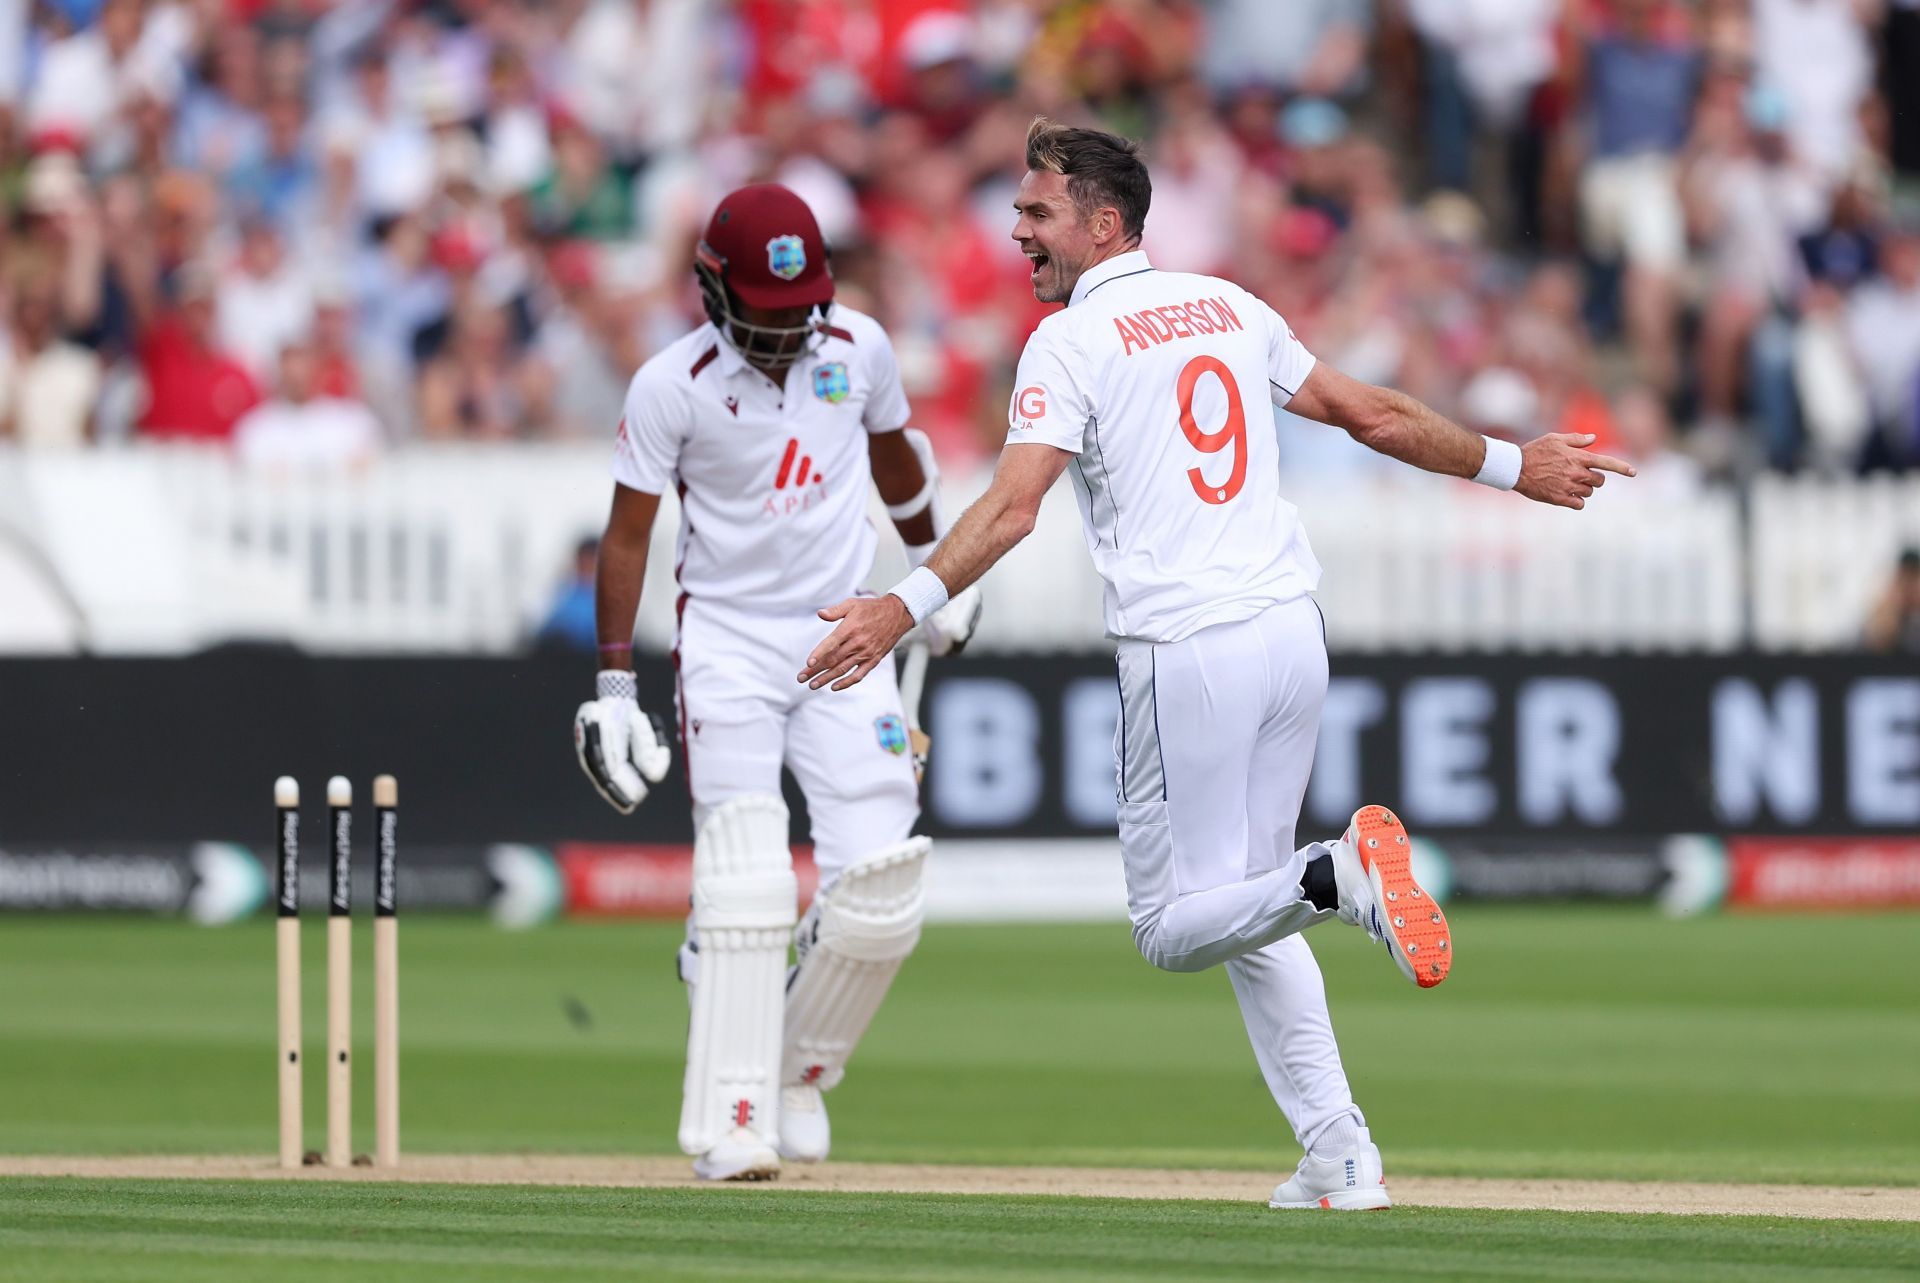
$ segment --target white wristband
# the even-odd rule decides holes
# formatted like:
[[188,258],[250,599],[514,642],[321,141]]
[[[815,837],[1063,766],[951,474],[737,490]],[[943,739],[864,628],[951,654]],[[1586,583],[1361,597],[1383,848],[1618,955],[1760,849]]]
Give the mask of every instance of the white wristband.
[[932,570],[923,565],[913,570],[910,574],[889,590],[890,594],[900,598],[906,606],[916,625],[948,603],[949,596],[945,584]]
[[599,670],[596,676],[596,694],[599,699],[618,698],[632,700],[637,698],[636,677],[630,670]]
[[1513,443],[1493,437],[1483,437],[1485,444],[1484,460],[1477,474],[1472,478],[1474,482],[1502,490],[1512,490],[1519,480],[1522,470],[1523,456],[1521,448]]

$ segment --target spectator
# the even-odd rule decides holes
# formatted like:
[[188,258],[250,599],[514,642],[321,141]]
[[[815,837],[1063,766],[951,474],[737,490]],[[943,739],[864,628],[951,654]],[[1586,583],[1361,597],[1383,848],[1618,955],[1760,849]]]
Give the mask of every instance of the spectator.
[[1798,244],[1802,265],[1810,283],[1829,286],[1843,294],[1873,275],[1877,267],[1879,234],[1878,219],[1884,180],[1875,167],[1868,165],[1857,168],[1835,191],[1825,224],[1800,237]]
[[1490,366],[1479,371],[1465,388],[1459,401],[1462,424],[1481,433],[1520,443],[1531,440],[1545,431],[1539,395],[1533,383],[1519,371],[1498,366]]
[[944,143],[959,139],[976,121],[984,107],[982,86],[973,57],[973,24],[969,15],[936,9],[914,18],[903,33],[898,51],[907,76],[901,106],[919,120],[933,142]]
[[1875,430],[1868,436],[1859,462],[1867,468],[1898,468],[1912,465],[1920,455],[1915,441],[1916,391],[1920,386],[1920,227],[1908,222],[1892,229],[1882,241],[1882,276],[1858,288],[1847,302],[1847,330],[1867,391]]
[[[887,322],[916,408],[957,471],[996,444],[1012,353],[1042,315],[1006,230],[1024,128],[1035,111],[1098,120],[1143,136],[1160,185],[1146,235],[1162,265],[1227,272],[1264,296],[1329,360],[1441,406],[1512,418],[1517,386],[1529,392],[1528,429],[1634,433],[1648,416],[1641,383],[1682,412],[1688,456],[1757,438],[1777,467],[1907,466],[1920,452],[1920,272],[1906,232],[1885,230],[1883,172],[1920,172],[1906,105],[1920,54],[1919,0],[1890,4],[1874,94],[1876,0],[911,0],[566,1],[391,0],[107,0],[23,9],[0,0],[0,170],[17,176],[3,262],[36,265],[7,317],[14,366],[91,352],[99,383],[86,419],[102,440],[177,417],[216,437],[237,412],[224,356],[240,356],[257,384],[280,377],[282,347],[310,345],[321,397],[363,398],[390,435],[497,439],[602,434],[615,390],[700,304],[687,284],[689,244],[717,185],[774,177],[803,192],[828,230],[843,297]],[[1346,457],[1281,418],[1290,467],[1312,475],[1366,469],[1372,456]],[[1376,93],[1420,80],[1424,119],[1383,137]],[[191,341],[196,262],[219,263],[213,343]],[[1478,136],[1508,150],[1474,182],[1467,145]],[[1423,171],[1445,189],[1409,200],[1398,175]],[[1583,268],[1537,255],[1586,247]],[[141,372],[158,404],[141,415]]]
[[352,341],[352,312],[349,299],[341,285],[325,280],[316,288],[311,336],[316,367],[316,385],[320,396],[356,400],[362,397],[362,385]]
[[1687,138],[1700,74],[1700,56],[1683,10],[1666,0],[1611,0],[1606,16],[1586,36],[1584,79],[1588,157],[1579,183],[1583,231],[1588,250],[1599,260],[1623,266],[1622,301],[1628,340],[1644,377],[1665,394],[1679,386],[1676,350],[1679,279],[1686,252],[1685,221],[1678,190],[1678,156]]
[[489,105],[483,135],[486,140],[486,172],[489,185],[498,192],[519,192],[534,187],[547,173],[553,161],[547,124],[540,102],[540,88],[522,53],[510,47],[495,50],[489,69],[490,80]]
[[1612,419],[1618,439],[1618,453],[1636,466],[1635,480],[1632,486],[1609,487],[1595,495],[1617,503],[1621,495],[1631,496],[1631,501],[1674,508],[1695,500],[1706,486],[1703,470],[1694,459],[1673,447],[1671,422],[1664,400],[1652,389],[1643,385],[1627,388],[1614,401]]
[[414,376],[413,346],[415,334],[445,312],[448,295],[447,277],[429,261],[429,239],[425,224],[418,215],[408,214],[375,221],[369,245],[361,250],[353,275],[352,294],[355,309],[356,359],[367,398],[399,438],[410,435],[413,418]]
[[510,322],[504,309],[476,295],[468,297],[451,315],[445,348],[423,366],[418,383],[418,421],[422,435],[430,439],[504,440],[520,436],[533,426],[528,411],[534,393],[513,345]]
[[58,332],[59,285],[48,264],[32,260],[14,260],[11,304],[4,345],[0,347],[0,439],[10,439],[28,448],[79,447],[93,437],[92,418],[102,381],[101,363],[95,352],[65,340]]
[[139,360],[148,390],[147,406],[139,424],[141,433],[150,438],[228,440],[239,418],[259,400],[256,384],[242,363],[219,347],[215,322],[215,285],[212,273],[203,263],[189,263],[175,272],[175,306],[146,329],[139,342]]
[[1859,460],[1873,425],[1872,408],[1844,325],[1848,296],[1877,273],[1881,256],[1881,186],[1878,174],[1864,167],[1856,170],[1835,194],[1825,226],[1801,238],[1798,246],[1807,281],[1798,301],[1797,319],[1791,340],[1791,368],[1785,379],[1770,386],[1763,380],[1759,385],[1768,395],[1788,394],[1790,413],[1771,406],[1762,406],[1762,423],[1778,424],[1792,419],[1794,448],[1784,457],[1776,449],[1773,461],[1776,467],[1808,465],[1830,473],[1849,473]]
[[1876,652],[1920,657],[1920,548],[1910,546],[1900,554],[1894,575],[1877,600],[1865,627],[1865,641],[1868,649]]
[[230,187],[235,176],[261,166],[269,149],[268,129],[260,110],[264,100],[259,35],[250,25],[222,24],[210,33],[202,68],[183,95],[175,118],[172,163],[206,176],[222,187]]
[[186,16],[166,8],[150,14],[142,0],[105,0],[93,24],[49,43],[40,56],[28,100],[26,122],[29,134],[64,133],[86,145],[103,140],[110,129],[118,126],[121,111],[141,97],[169,103],[179,91],[178,61],[192,35]]
[[1523,243],[1538,241],[1542,233],[1540,202],[1546,151],[1546,116],[1535,96],[1555,73],[1559,0],[1408,0],[1408,14],[1424,45],[1425,117],[1429,182],[1464,192],[1473,189],[1471,151],[1476,132],[1499,138],[1506,153],[1506,185],[1512,202],[1514,235]]
[[1252,83],[1270,86],[1288,93],[1320,97],[1347,97],[1363,85],[1368,39],[1375,21],[1373,0],[1219,0],[1210,13],[1205,60],[1206,77],[1218,92],[1231,92]]
[[227,188],[237,208],[252,212],[273,224],[297,249],[320,250],[320,233],[324,216],[321,168],[308,134],[308,116],[304,100],[296,95],[279,95],[266,103],[262,115],[264,140],[258,155],[233,167]]
[[1155,155],[1152,223],[1143,243],[1156,266],[1164,270],[1214,274],[1228,269],[1233,245],[1233,193],[1241,178],[1241,160],[1232,140],[1210,112],[1189,108],[1165,126]]
[[267,384],[273,372],[278,354],[287,344],[306,335],[312,325],[313,303],[311,286],[302,268],[288,258],[280,232],[266,219],[252,216],[243,223],[239,251],[231,268],[221,278],[217,303],[218,331],[222,348],[240,359],[257,384]]
[[[1707,250],[1708,294],[1703,312],[1698,353],[1702,426],[1709,442],[1725,451],[1736,430],[1749,350],[1759,329],[1792,305],[1800,293],[1805,268],[1799,251],[1800,239],[1816,231],[1829,206],[1823,182],[1792,153],[1785,97],[1763,83],[1744,87],[1728,78],[1717,78],[1701,99],[1699,131],[1686,179],[1695,234]],[[1768,453],[1777,463],[1791,460],[1793,425],[1778,420],[1764,425]],[[1754,375],[1765,378],[1769,370],[1756,367]],[[1784,346],[1776,337],[1771,350]]]
[[518,291],[517,273],[490,242],[457,220],[445,223],[430,244],[431,261],[442,272],[445,285],[445,306],[413,332],[409,346],[417,368],[440,355],[450,339],[455,317],[471,304],[507,308],[511,345],[516,354],[525,348],[533,329],[528,302]]
[[597,570],[598,538],[586,537],[575,546],[569,577],[558,590],[535,634],[534,645],[541,650],[555,649],[590,653],[595,651],[599,642],[595,610],[594,587]]
[[1859,112],[1873,88],[1873,59],[1862,15],[1868,7],[1859,0],[1752,0],[1758,75],[1764,83],[1777,87],[1785,101],[1784,118],[1794,152],[1835,179],[1855,166],[1863,140]]
[[433,162],[431,137],[421,120],[408,107],[403,90],[394,84],[383,53],[370,49],[360,57],[354,89],[335,104],[325,127],[330,145],[356,158],[357,205],[375,218],[394,217],[417,211],[430,193]]
[[558,237],[612,240],[626,237],[633,229],[633,197],[627,178],[609,162],[602,142],[569,113],[557,112],[552,122],[552,171],[532,188],[530,196],[536,223],[547,234]]
[[548,266],[559,301],[540,326],[529,375],[540,413],[535,417],[549,435],[586,438],[602,437],[620,417],[627,386],[642,359],[634,315],[635,280],[616,280],[604,254],[591,242],[573,242],[558,249]]
[[282,347],[277,360],[276,395],[244,414],[234,429],[236,455],[245,466],[269,472],[306,473],[342,470],[367,464],[378,452],[381,440],[379,425],[367,405],[353,399],[323,395],[319,386],[320,366],[312,343],[298,338]]
[[1279,132],[1292,157],[1292,196],[1296,204],[1321,211],[1339,228],[1346,227],[1351,217],[1352,149],[1345,146],[1349,138],[1349,123],[1345,112],[1325,99],[1301,98],[1290,103],[1280,114]]

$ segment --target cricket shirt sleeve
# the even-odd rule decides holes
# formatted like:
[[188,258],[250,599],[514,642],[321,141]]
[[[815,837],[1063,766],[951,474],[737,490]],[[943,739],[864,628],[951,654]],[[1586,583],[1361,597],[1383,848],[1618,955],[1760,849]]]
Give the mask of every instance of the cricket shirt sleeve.
[[612,472],[617,483],[644,493],[659,495],[674,486],[680,453],[691,427],[691,411],[685,391],[658,373],[658,363],[651,362],[639,370],[630,383],[619,427]]
[[1285,319],[1263,301],[1255,299],[1256,309],[1268,328],[1268,364],[1269,392],[1274,405],[1284,407],[1300,389],[1315,366],[1317,360],[1298,339]]
[[911,419],[911,410],[904,391],[896,357],[889,337],[877,323],[869,326],[870,333],[861,335],[860,347],[864,351],[869,388],[862,416],[863,425],[869,434],[887,433],[905,428]]
[[1009,405],[1009,426],[1005,444],[1046,444],[1077,455],[1083,450],[1086,426],[1096,411],[1088,394],[1085,359],[1061,328],[1044,325],[1029,338],[1018,366],[1014,392]]

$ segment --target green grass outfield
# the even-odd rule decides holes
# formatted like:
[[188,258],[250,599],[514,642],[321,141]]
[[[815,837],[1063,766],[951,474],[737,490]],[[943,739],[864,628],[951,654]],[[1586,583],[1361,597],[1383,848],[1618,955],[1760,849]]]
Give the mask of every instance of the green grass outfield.
[[264,1279],[279,1283],[337,1279],[584,1280],[1100,1280],[1332,1278],[1590,1280],[1909,1280],[1920,1267],[1920,1247],[1911,1225],[1738,1218],[1634,1216],[1403,1209],[1384,1216],[1280,1215],[1254,1205],[1046,1198],[834,1195],[758,1189],[634,1190],[35,1180],[0,1182],[0,1280],[99,1279],[207,1283]]
[[[1357,932],[1331,925],[1314,931],[1352,1082],[1394,1173],[1920,1185],[1920,994],[1911,965],[1916,918],[1729,917],[1670,923],[1642,910],[1455,910],[1459,962],[1447,986],[1416,992]],[[370,1253],[434,1277],[536,1276],[541,1262],[576,1278],[645,1260],[722,1277],[1125,1277],[1112,1254],[1124,1246],[1142,1275],[1250,1276],[1293,1264],[1315,1274],[1359,1235],[1377,1244],[1379,1269],[1441,1277],[1647,1277],[1649,1259],[1694,1276],[1818,1278],[1817,1269],[1914,1267],[1915,1226],[1487,1212],[1398,1212],[1359,1227],[1268,1216],[1260,1207],[752,1191],[567,1191],[0,1180],[0,1278],[263,1277],[260,1254],[275,1253],[272,1278],[299,1279]],[[899,1161],[1239,1167],[1283,1176],[1298,1155],[1257,1074],[1224,975],[1161,975],[1135,956],[1124,926],[931,928],[832,1103],[838,1158]],[[0,927],[0,1153],[273,1152],[275,1142],[273,939],[267,920],[214,931],[160,921],[10,918]],[[403,1143],[409,1150],[672,1153],[686,1000],[671,971],[677,927],[569,923],[515,935],[474,921],[412,918],[402,929]],[[309,1145],[322,1138],[323,931],[306,931]],[[357,1026],[371,1027],[369,934],[358,924]],[[371,1060],[358,1056],[359,1148],[371,1149]]]

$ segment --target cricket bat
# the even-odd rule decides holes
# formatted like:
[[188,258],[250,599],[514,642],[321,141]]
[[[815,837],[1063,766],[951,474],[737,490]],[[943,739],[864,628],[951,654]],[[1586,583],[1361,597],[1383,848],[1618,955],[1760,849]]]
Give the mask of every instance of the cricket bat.
[[920,720],[920,706],[925,683],[929,654],[926,643],[916,640],[905,647],[899,679],[899,688],[917,780],[923,779],[930,748],[930,738],[922,728]]

